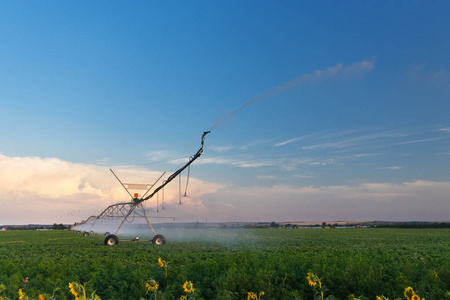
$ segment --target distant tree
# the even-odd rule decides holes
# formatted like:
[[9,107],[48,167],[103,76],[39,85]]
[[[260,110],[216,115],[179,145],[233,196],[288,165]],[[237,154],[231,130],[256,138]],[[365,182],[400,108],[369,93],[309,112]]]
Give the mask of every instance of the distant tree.
[[54,223],[53,225],[53,229],[58,230],[62,230],[67,229],[67,227],[61,223],[62,224],[58,224]]
[[327,224],[325,223],[327,222],[322,222],[322,228],[325,228]]
[[273,228],[278,228],[279,227],[279,223],[278,225],[274,220],[272,223],[271,221],[270,227]]

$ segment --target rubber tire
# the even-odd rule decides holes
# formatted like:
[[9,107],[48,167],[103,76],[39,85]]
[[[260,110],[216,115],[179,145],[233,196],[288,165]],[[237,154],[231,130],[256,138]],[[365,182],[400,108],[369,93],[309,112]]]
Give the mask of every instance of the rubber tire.
[[110,235],[106,237],[104,241],[104,244],[109,246],[113,246],[118,244],[119,242],[119,240],[117,236],[115,235]]
[[164,236],[159,234],[157,236],[156,234],[152,240],[152,243],[156,245],[164,245],[166,242],[166,240]]
[[83,235],[83,237],[89,237],[90,233],[88,232],[84,232]]
[[106,233],[103,235],[108,236],[110,235],[110,232],[104,232]]

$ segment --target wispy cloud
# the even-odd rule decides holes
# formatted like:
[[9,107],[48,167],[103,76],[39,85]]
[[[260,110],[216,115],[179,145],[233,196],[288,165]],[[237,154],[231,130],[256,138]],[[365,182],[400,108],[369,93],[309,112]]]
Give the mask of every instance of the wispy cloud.
[[359,154],[355,154],[351,157],[357,158],[362,157],[373,157],[381,155],[381,153],[357,153]]
[[160,151],[155,151],[147,152],[145,155],[149,160],[157,162],[169,160],[173,158],[174,156],[174,154],[172,152],[164,150],[158,150]]
[[403,167],[397,166],[391,166],[387,167],[383,167],[379,169],[395,170],[401,169]]
[[450,155],[450,152],[440,152],[442,153],[437,153],[437,155]]
[[209,149],[216,152],[225,152],[230,151],[236,148],[235,146],[209,146],[208,149]]
[[298,137],[282,142],[272,145],[275,147],[283,146],[289,144],[303,139],[307,137],[308,136],[302,136]]
[[260,175],[255,177],[258,179],[261,180],[271,180],[276,178],[276,176],[272,175]]
[[348,137],[346,138],[323,142],[321,143],[311,145],[303,146],[302,149],[306,150],[310,150],[330,148],[341,148],[352,147],[361,143],[361,142],[373,140],[381,137],[382,136],[378,133],[374,133],[376,134],[370,134],[359,136]]
[[422,139],[408,141],[397,143],[400,145],[407,144],[420,143],[433,141],[438,140],[445,138],[447,138],[444,136],[440,136],[442,137],[438,137]]
[[295,178],[308,179],[312,179],[317,178],[317,176],[311,175],[303,175],[295,174],[297,175],[293,175],[290,177]]
[[407,76],[415,80],[419,80],[429,82],[441,86],[448,86],[450,83],[450,72],[444,69],[434,70],[430,70],[425,63],[418,63],[413,66],[407,71]]
[[208,157],[202,159],[197,162],[197,164],[217,164],[228,165],[245,168],[255,168],[260,167],[271,166],[276,165],[274,161],[267,160],[247,159],[232,158],[214,157]]
[[450,128],[448,127],[444,128],[439,128],[438,131],[441,131],[446,133],[450,133]]
[[244,145],[239,147],[240,150],[248,150],[250,148],[267,144],[272,142],[272,140],[253,140]]

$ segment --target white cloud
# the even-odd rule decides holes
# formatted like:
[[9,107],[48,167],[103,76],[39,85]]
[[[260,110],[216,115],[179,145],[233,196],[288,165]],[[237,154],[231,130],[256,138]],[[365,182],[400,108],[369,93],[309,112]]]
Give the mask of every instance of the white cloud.
[[407,75],[411,78],[415,80],[419,80],[432,83],[441,86],[448,86],[450,83],[450,72],[444,69],[436,70],[431,70],[427,69],[426,63],[417,63],[410,68],[407,72]]
[[317,176],[309,175],[293,175],[290,177],[294,178],[309,179],[317,178]]
[[394,170],[400,169],[403,167],[397,166],[391,166],[387,167],[384,167],[379,169],[383,169]]
[[364,61],[356,63],[355,63],[344,68],[343,71],[344,74],[348,74],[359,73],[369,71],[371,71],[374,67],[375,62],[373,61]]
[[148,152],[145,154],[147,158],[148,158],[152,161],[157,162],[166,161],[170,160],[174,158],[174,154],[172,152],[164,150],[159,150],[161,151],[156,151]]
[[435,138],[430,138],[414,140],[397,143],[400,145],[405,144],[420,143],[433,141],[438,140],[445,138],[447,137],[433,137]]
[[422,221],[429,220],[434,221],[449,220],[450,210],[448,203],[448,196],[450,192],[450,182],[441,182],[418,180],[412,182],[396,183],[368,183],[352,186],[315,186],[297,187],[282,185],[271,187],[258,186],[249,188],[223,190],[209,196],[217,201],[220,199],[235,206],[235,210],[228,210],[228,215],[235,217],[235,220],[266,221],[325,221],[348,220],[352,221],[369,220],[382,220],[405,221],[417,220]]
[[255,177],[260,180],[269,180],[277,178],[275,177],[277,176],[269,175],[260,175]]
[[247,150],[252,147],[259,146],[265,144],[272,141],[268,140],[253,140],[255,141],[250,141],[250,142],[238,148],[242,150]]
[[[91,215],[98,215],[109,205],[122,201],[129,201],[130,197],[110,172],[108,168],[93,165],[72,163],[55,158],[23,157],[9,157],[0,154],[0,211],[0,224],[55,223],[71,223],[79,221]],[[113,170],[123,182],[153,184],[162,173],[142,169],[117,167]],[[205,194],[215,192],[221,185],[205,182],[191,177],[189,181],[189,194],[194,202],[199,199]],[[178,200],[178,181],[174,181],[165,188],[165,196],[168,202]],[[159,183],[166,179],[171,174],[166,174]],[[141,190],[132,192],[136,192],[143,193]]]
[[213,151],[220,152],[224,152],[229,151],[235,149],[235,147],[233,146],[210,146],[207,148]]
[[[399,183],[382,183],[374,182],[354,185],[305,186],[301,187],[285,185],[270,186],[230,187],[219,184],[203,181],[190,177],[187,198],[182,197],[183,205],[177,205],[179,194],[178,180],[175,180],[165,188],[166,210],[158,216],[173,216],[179,222],[202,220],[207,216],[209,221],[293,221],[374,220],[446,220],[450,214],[448,199],[450,192],[450,182],[446,181],[441,182],[421,180]],[[92,215],[97,215],[109,205],[121,201],[128,201],[129,197],[107,168],[92,165],[72,163],[54,158],[22,157],[8,157],[0,154],[0,224],[49,223],[71,223],[83,220]],[[129,168],[113,168],[123,182],[136,183],[153,183],[162,173],[148,170]],[[148,209],[154,209],[156,205],[156,198],[145,202]],[[241,162],[237,165],[257,165],[257,162]],[[272,175],[259,175],[258,179],[272,179]],[[301,178],[315,178],[307,175],[297,175]],[[185,177],[181,185],[184,192]],[[170,175],[166,174],[161,182]],[[237,163],[230,160],[226,163]]]
[[360,154],[356,154],[351,157],[357,158],[362,157],[372,157],[381,155],[381,153],[358,153]]
[[286,145],[299,140],[306,138],[306,136],[300,136],[302,137],[297,137],[286,141],[275,144],[274,147],[277,147]]
[[438,153],[438,155],[450,155],[450,152],[441,152],[443,153]]
[[230,158],[212,157],[206,157],[197,163],[200,164],[219,164],[237,166],[235,167],[251,168],[267,166],[271,166],[275,164],[275,162],[273,161],[258,160],[244,159],[235,158],[231,159]]

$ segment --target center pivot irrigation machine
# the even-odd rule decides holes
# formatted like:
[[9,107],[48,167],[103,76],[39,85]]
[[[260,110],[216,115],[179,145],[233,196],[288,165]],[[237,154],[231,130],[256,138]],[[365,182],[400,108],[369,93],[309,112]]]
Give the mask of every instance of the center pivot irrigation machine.
[[[133,218],[137,216],[144,217],[154,236],[152,240],[151,240],[153,244],[160,245],[165,244],[166,238],[162,235],[156,233],[149,219],[146,214],[145,209],[143,206],[143,202],[151,199],[162,189],[203,154],[205,136],[211,131],[205,131],[202,136],[201,146],[195,154],[189,158],[189,161],[171,175],[160,185],[148,195],[147,195],[160,179],[164,176],[165,172],[148,188],[146,193],[141,197],[139,198],[138,194],[132,195],[131,194],[125,185],[129,186],[138,186],[131,184],[123,184],[112,170],[111,171],[131,197],[131,201],[118,203],[109,206],[98,216],[92,216],[83,223],[84,224],[92,222],[89,230],[84,232],[82,236],[89,236],[90,231],[97,220],[112,218],[122,218],[121,222],[114,234],[107,232],[105,233],[106,237],[104,241],[104,245],[115,245],[119,243],[118,233],[124,223],[132,214],[134,212]],[[140,239],[137,238],[132,241],[137,241]]]

